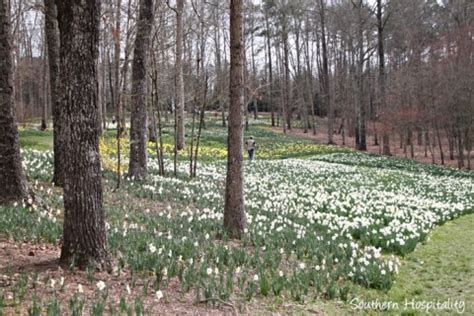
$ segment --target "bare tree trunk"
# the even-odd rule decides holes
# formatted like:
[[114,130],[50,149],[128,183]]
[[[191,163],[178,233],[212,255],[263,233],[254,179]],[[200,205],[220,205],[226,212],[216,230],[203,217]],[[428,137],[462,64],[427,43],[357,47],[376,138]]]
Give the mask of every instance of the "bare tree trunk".
[[[115,106],[116,102],[116,95],[114,87],[114,75],[112,71],[113,68],[112,63],[111,53],[109,48],[107,48],[107,56],[108,74],[108,79],[110,95],[110,104]],[[103,129],[106,130],[106,121],[104,125],[103,124]]]
[[[194,164],[194,148],[196,117],[197,108],[196,106],[198,103],[199,95],[199,85],[196,81],[194,88],[194,94],[192,110],[192,116],[191,135],[191,139],[189,151],[190,163],[190,178],[192,178],[194,173],[193,174]],[[199,56],[196,61],[196,78],[200,78],[200,65]]]
[[197,101],[197,95],[195,95],[195,96],[192,109],[192,117],[191,134],[191,138],[189,150],[190,166],[190,178],[194,177],[193,176],[193,169],[194,157],[193,159],[194,153],[194,141],[195,129],[196,113],[196,109],[195,105]]
[[300,120],[303,126],[303,132],[307,134],[309,126],[308,109],[307,104],[304,99],[304,85],[302,81],[303,79],[301,67],[301,44],[300,40],[301,36],[301,22],[298,17],[295,17],[294,22],[295,43],[296,59],[296,73],[294,78],[296,90],[296,99],[298,104]]
[[[288,37],[289,33],[287,22],[285,17],[285,21],[282,23],[283,31],[282,29],[283,41],[283,55],[284,77],[284,96],[283,117],[284,122],[283,124],[285,134],[287,129],[291,131],[291,126],[292,108],[290,102],[291,102],[290,79],[289,51],[289,41]],[[285,128],[286,124],[286,130]]]
[[[244,66],[243,75],[243,82],[245,82],[243,96],[244,110],[245,130],[246,133],[249,129],[249,124],[248,113],[249,115],[248,107],[249,101],[251,97],[250,94],[250,87],[248,87],[249,78],[249,74],[247,66],[247,62],[245,62]],[[247,59],[247,52],[248,51],[244,50],[243,55],[243,59],[246,61]]]
[[47,78],[47,48],[43,38],[42,57],[43,64],[42,75],[42,86],[43,90],[42,99],[42,114],[41,125],[40,129],[43,131],[47,130],[48,124],[48,105]]
[[447,129],[446,131],[447,141],[448,139],[449,156],[450,160],[454,160],[454,153],[455,141],[453,136],[451,132]]
[[125,54],[124,63],[121,70],[121,84],[120,103],[120,108],[119,106],[120,114],[120,137],[126,130],[126,105],[128,104],[127,100],[128,90],[128,77],[129,61],[129,57],[131,49],[130,41],[131,33],[130,23],[132,12],[131,5],[133,1],[128,1],[127,18],[127,23],[125,43]]
[[58,88],[59,84],[59,32],[57,22],[57,8],[54,0],[45,0],[45,27],[46,41],[48,53],[49,75],[51,101],[53,124],[54,172],[53,179],[54,185],[62,186],[63,182],[62,178],[63,170],[61,162],[61,156],[62,152],[61,145],[61,128],[62,124],[61,107],[59,104],[58,96],[59,92]]
[[424,133],[424,140],[425,138],[424,147],[424,155],[427,159],[428,155],[429,138],[429,133],[427,129]]
[[147,175],[147,104],[146,99],[147,63],[149,47],[154,15],[154,0],[140,0],[139,18],[137,24],[137,32],[135,42],[133,63],[132,66],[132,108],[131,123],[129,176],[138,179],[144,179]]
[[464,146],[465,148],[463,141],[462,133],[460,128],[456,128],[457,143],[458,159],[458,168],[461,169],[464,167]]
[[176,72],[176,97],[177,125],[177,138],[176,136],[177,143],[176,145],[178,150],[184,149],[185,144],[185,116],[184,93],[183,70],[182,61],[183,57],[183,32],[182,28],[183,12],[184,0],[177,0],[176,3]]
[[117,151],[117,188],[119,188],[121,183],[121,143],[122,127],[121,123],[123,114],[122,108],[122,104],[121,100],[122,96],[120,92],[120,54],[121,50],[120,46],[121,30],[121,0],[117,0],[116,5],[115,22],[114,45],[114,88],[115,96],[116,122],[117,126],[116,129]]
[[362,5],[362,1],[360,1],[358,7],[357,5],[358,23],[357,39],[358,43],[358,57],[356,77],[357,77],[356,113],[357,113],[356,126],[358,142],[355,148],[359,150],[366,151],[367,150],[366,139],[366,108],[364,100],[364,81],[363,75],[364,57],[363,28]]
[[231,238],[240,238],[246,227],[246,218],[245,214],[243,188],[244,184],[243,163],[243,112],[244,108],[243,99],[243,91],[244,87],[243,76],[244,63],[243,22],[243,0],[231,0],[230,5],[230,42],[231,54],[230,69],[230,97],[228,131],[228,145],[227,168],[224,216],[224,226]]
[[10,35],[10,19],[8,9],[7,1],[3,0],[0,4],[0,204],[13,201],[17,201],[26,198],[27,194],[27,190],[26,179],[22,167],[20,153],[13,98],[12,65],[12,58],[11,54],[12,50]]
[[438,144],[440,152],[441,164],[444,165],[444,153],[443,151],[441,138],[439,128],[438,126],[435,126],[436,134],[436,136],[438,140]]
[[316,135],[316,129],[315,112],[314,107],[313,84],[313,78],[311,65],[311,61],[309,45],[310,40],[309,31],[310,26],[309,25],[309,18],[307,18],[305,28],[305,46],[304,52],[305,50],[306,73],[306,88],[308,100],[308,106],[310,106],[311,112],[311,123],[313,135]]
[[61,71],[60,78],[61,88],[60,103],[64,117],[64,125],[62,130],[65,146],[63,154],[64,170],[64,203],[65,211],[63,231],[63,243],[61,253],[61,261],[69,264],[73,263],[81,267],[91,264],[98,267],[109,267],[105,223],[105,216],[102,203],[101,167],[99,149],[99,136],[100,124],[99,115],[97,70],[95,61],[98,56],[100,1],[89,0],[84,2],[74,2],[58,1],[58,18],[61,44],[60,51],[60,63]]
[[342,143],[342,145],[346,145],[346,141],[345,128],[345,120],[346,119],[342,118],[341,127]]
[[403,133],[404,132],[400,132],[399,135],[399,147],[401,150],[404,146]]
[[[257,73],[255,61],[255,47],[254,42],[255,34],[254,36],[255,30],[254,19],[250,19],[251,26],[248,28],[250,28],[251,44],[251,52],[252,74],[251,80],[251,84],[252,90],[256,87]],[[257,102],[256,97],[252,91],[252,95],[250,97],[248,101],[252,100],[252,109],[254,116],[255,121],[258,117],[258,106]]]
[[423,144],[423,132],[422,128],[418,127],[416,128],[417,136],[417,144],[418,146],[422,146]]
[[154,112],[152,97],[153,98],[152,88],[152,84],[151,80],[147,80],[147,90],[146,88],[147,94],[147,109],[149,112],[149,117],[151,118],[148,123],[148,141],[151,142],[156,143],[157,141],[157,133],[155,121],[156,121],[154,116],[153,118]]
[[222,68],[221,46],[220,33],[218,16],[219,14],[219,2],[217,2],[213,12],[213,22],[215,27],[214,34],[215,51],[216,69],[216,79],[217,81],[216,86],[217,94],[219,109],[221,112],[221,117],[222,127],[226,127],[225,101],[223,96],[225,92],[224,93],[225,88],[224,79]]
[[[379,94],[381,108],[386,108],[385,89],[385,62],[384,39],[384,25],[382,9],[382,0],[377,0],[377,17],[378,39],[378,46],[379,68],[379,88],[380,96]],[[382,153],[385,155],[391,155],[390,148],[390,141],[388,131],[384,127],[382,138],[383,148]]]
[[[152,87],[152,112],[153,124],[158,133],[158,137],[155,143],[155,147],[157,154],[159,169],[159,173],[161,176],[165,176],[164,162],[163,151],[164,153],[162,132],[161,115],[161,111],[159,103],[158,84],[158,73],[156,60],[154,52],[152,54]],[[157,120],[154,112],[156,109]]]
[[425,142],[428,146],[428,149],[431,155],[432,160],[432,164],[436,164],[436,161],[434,151],[434,137],[435,136],[431,137],[430,136],[429,130],[427,130],[426,135]]
[[273,77],[272,60],[270,30],[268,14],[269,13],[265,12],[265,16],[266,36],[266,40],[268,59],[268,71],[269,87],[268,98],[270,106],[271,118],[271,126],[275,128],[275,117],[273,101]]
[[330,92],[329,85],[329,70],[327,52],[326,26],[325,23],[325,0],[319,0],[319,8],[321,28],[322,60],[323,72],[322,79],[323,77],[322,86],[323,96],[321,97],[325,100],[325,104],[327,108],[328,122],[328,144],[334,144],[333,140],[334,126],[334,110],[331,104]]
[[120,93],[121,98],[120,111],[121,111],[120,116],[120,132],[121,136],[125,130],[125,134],[127,129],[126,122],[126,105],[128,100],[128,73],[129,65],[128,54],[126,54],[124,64],[121,71],[122,75],[122,80],[121,95]]
[[196,177],[197,173],[197,165],[199,150],[200,141],[202,132],[202,129],[204,125],[204,118],[205,110],[207,99],[207,88],[208,84],[207,83],[208,79],[206,73],[205,77],[204,90],[204,94],[201,102],[202,102],[201,108],[199,116],[199,121],[198,132],[197,136],[195,149],[194,158],[193,157],[194,163],[192,173],[192,177]]
[[[105,51],[105,47],[101,50],[99,47],[99,55],[96,61],[97,67],[99,72],[98,75],[98,92],[99,114],[99,122],[100,134],[101,136],[104,129],[104,123],[104,114],[106,107],[107,100],[106,85],[106,64]],[[105,39],[105,34],[104,37]]]
[[467,169],[470,170],[471,170],[471,157],[472,145],[472,141],[470,136],[470,132],[471,128],[470,127],[466,127],[464,131],[464,140],[465,148],[467,152],[467,157],[466,155],[467,163]]

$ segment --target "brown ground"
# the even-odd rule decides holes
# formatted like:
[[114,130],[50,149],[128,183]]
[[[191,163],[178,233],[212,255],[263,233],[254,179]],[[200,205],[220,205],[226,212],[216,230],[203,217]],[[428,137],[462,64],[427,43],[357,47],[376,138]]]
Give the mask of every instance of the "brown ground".
[[[287,134],[311,139],[320,144],[328,144],[327,127],[327,120],[319,118],[315,121],[317,122],[316,135],[313,135],[312,130],[310,130],[305,134],[301,128],[293,128],[287,132]],[[416,136],[414,133],[414,160],[424,163],[432,164],[432,155],[428,147],[427,150],[427,157],[425,157],[425,145],[418,146],[417,143]],[[408,145],[406,153],[405,153],[403,148],[400,148],[400,139],[399,135],[391,135],[390,144],[391,154],[398,157],[411,158],[410,153],[410,148]],[[379,134],[379,145],[374,145],[373,128],[372,126],[368,126],[367,147],[367,152],[372,153],[381,153],[382,149],[382,140]],[[458,168],[458,162],[456,153],[454,153],[454,160],[450,159],[448,142],[446,138],[441,140],[444,154],[444,166]],[[343,139],[342,134],[334,133],[333,140],[336,144],[336,145],[351,148],[355,148],[355,137],[349,137],[347,130],[346,129],[345,144],[343,144]],[[436,165],[441,165],[441,158],[438,145],[433,147],[434,155],[434,160]],[[340,123],[336,123],[334,129],[338,131]],[[273,129],[281,132],[283,127],[277,127]],[[467,158],[465,164],[467,169]],[[464,156],[467,157],[467,151]]]
[[[123,270],[119,273],[96,272],[92,283],[88,282],[87,271],[71,271],[66,267],[61,267],[58,262],[60,251],[59,246],[47,244],[32,244],[28,243],[18,244],[0,238],[0,293],[4,293],[6,309],[5,315],[27,315],[34,292],[44,302],[48,302],[55,292],[61,307],[61,315],[67,312],[69,299],[77,292],[78,284],[82,285],[84,291],[83,296],[86,300],[85,314],[89,314],[90,305],[98,301],[96,285],[101,279],[107,284],[108,292],[108,302],[115,302],[115,307],[118,311],[121,296],[126,298],[128,305],[132,307],[136,296],[141,296],[144,301],[146,314],[152,315],[165,314],[169,315],[184,314],[216,315],[221,314],[235,314],[234,308],[220,304],[220,306],[209,306],[205,303],[199,304],[194,303],[194,293],[181,294],[179,281],[173,279],[165,290],[162,290],[165,297],[158,301],[152,288],[151,281],[149,286],[148,295],[144,297],[144,284],[139,277],[136,286],[132,287],[132,278],[128,270]],[[15,303],[13,299],[13,291],[22,273],[26,273],[28,277],[28,289],[22,302]],[[45,284],[46,279],[56,279],[55,291],[51,288],[50,281]],[[61,277],[65,277],[64,287],[61,291],[59,283]],[[35,289],[33,285],[33,278],[36,273],[38,277]],[[131,287],[131,294],[129,295],[126,290],[126,283]]]
[[[84,315],[90,315],[91,306],[99,300],[96,287],[97,282],[103,281],[107,284],[108,294],[104,315],[109,315],[108,309],[109,303],[114,302],[114,307],[118,312],[120,298],[124,297],[128,305],[133,308],[136,296],[140,296],[143,301],[146,315],[234,315],[238,314],[255,315],[290,315],[294,313],[303,314],[327,315],[332,313],[333,309],[328,309],[325,301],[299,303],[283,298],[278,299],[261,297],[248,302],[207,302],[195,303],[195,292],[182,294],[178,278],[173,278],[168,286],[162,290],[165,297],[158,301],[152,288],[152,282],[150,282],[148,293],[144,298],[144,286],[142,277],[138,277],[136,285],[132,288],[132,276],[126,268],[119,273],[95,272],[94,279],[90,284],[86,271],[72,271],[66,267],[59,264],[60,246],[48,244],[15,243],[0,236],[0,296],[3,292],[5,298],[3,315],[28,315],[28,309],[32,303],[34,294],[40,298],[44,305],[55,295],[61,307],[61,315],[69,315],[69,301],[78,290],[78,284],[82,285],[84,293],[80,295],[85,299]],[[27,292],[21,302],[15,302],[14,297],[15,286],[20,279],[22,274],[26,274],[28,278]],[[51,286],[50,279],[56,280],[54,291]],[[59,284],[61,277],[65,279],[63,289]],[[131,294],[127,294],[126,287],[127,283],[131,289]],[[33,280],[37,274],[35,286]]]

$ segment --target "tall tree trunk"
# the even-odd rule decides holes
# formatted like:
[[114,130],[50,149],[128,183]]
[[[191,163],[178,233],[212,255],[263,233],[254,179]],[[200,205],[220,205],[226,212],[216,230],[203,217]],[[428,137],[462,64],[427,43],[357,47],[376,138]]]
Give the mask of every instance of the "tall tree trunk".
[[0,204],[12,201],[21,200],[27,196],[27,192],[26,179],[22,167],[19,146],[13,98],[12,58],[11,54],[12,50],[10,35],[10,19],[8,9],[8,0],[2,0],[0,3]]
[[272,64],[271,41],[270,30],[268,14],[269,13],[265,12],[266,37],[266,41],[268,58],[268,76],[269,82],[268,97],[268,101],[270,105],[271,119],[271,126],[275,128],[275,117],[273,101],[273,73]]
[[117,131],[116,137],[117,143],[117,188],[119,188],[121,183],[121,145],[122,125],[121,127],[123,113],[123,109],[121,99],[122,96],[120,92],[120,54],[121,50],[120,46],[121,30],[121,0],[117,0],[116,5],[115,23],[114,42],[114,84],[116,117]]
[[228,145],[227,168],[224,216],[224,226],[231,238],[240,238],[246,227],[246,219],[244,205],[244,193],[243,188],[244,184],[243,163],[243,113],[244,109],[243,98],[243,92],[244,86],[243,77],[244,65],[243,18],[243,0],[231,0],[230,5],[230,46],[231,50],[230,73],[230,99],[228,129]]
[[[291,126],[292,108],[290,102],[291,102],[290,79],[289,51],[288,27],[286,21],[283,24],[283,50],[284,82],[284,95],[283,118],[285,123],[283,125],[289,130],[291,130]],[[284,127],[284,133],[286,130]]]
[[356,98],[356,111],[357,115],[356,122],[356,126],[358,142],[355,149],[366,151],[367,150],[366,139],[366,108],[364,98],[364,79],[363,69],[364,63],[364,45],[363,28],[362,5],[362,0],[361,0],[356,8],[357,8],[358,20],[358,29],[357,33],[358,49],[357,47],[358,54],[358,58],[356,76],[357,87]]
[[[104,121],[105,123],[104,117],[104,113],[107,106],[107,98],[106,79],[107,75],[106,74],[106,66],[105,47],[101,49],[99,47],[99,56],[96,62],[97,63],[98,75],[99,80],[98,81],[98,88],[99,116],[99,122],[100,134],[101,136],[104,129]],[[104,33],[104,40],[98,42],[103,44],[105,46],[105,30]]]
[[63,170],[61,160],[61,155],[63,151],[61,147],[61,138],[62,134],[61,130],[62,122],[61,107],[59,103],[59,53],[59,48],[60,44],[59,39],[59,32],[57,22],[57,8],[54,0],[45,0],[45,29],[46,41],[48,53],[49,74],[51,102],[53,123],[53,136],[54,168],[53,181],[55,185],[62,186],[63,182]]
[[[382,9],[382,0],[377,0],[377,18],[378,40],[378,46],[379,68],[379,94],[380,108],[386,109],[385,88],[385,62],[384,39],[384,23]],[[390,148],[390,143],[389,134],[385,127],[382,134],[382,138],[383,148],[382,153],[385,155],[391,155]]]
[[424,132],[424,157],[428,157],[428,153],[429,139],[429,132],[430,131],[426,130]]
[[176,90],[177,132],[177,138],[176,136],[177,143],[176,145],[178,150],[184,149],[185,143],[185,115],[184,92],[183,69],[182,61],[183,57],[183,14],[184,0],[177,0],[176,3],[176,72]]
[[309,18],[307,18],[305,28],[305,43],[304,45],[306,69],[306,81],[305,79],[308,101],[308,105],[311,110],[311,123],[313,135],[316,135],[316,128],[315,113],[314,105],[313,82],[313,78],[311,64],[311,59],[309,45],[310,41],[309,30],[310,29],[309,22]]
[[131,50],[130,40],[132,32],[130,26],[130,22],[132,14],[132,6],[131,8],[132,1],[128,1],[127,15],[126,32],[125,45],[124,50],[125,48],[125,56],[123,65],[121,71],[121,93],[119,94],[121,98],[120,108],[121,112],[120,119],[120,134],[122,135],[125,130],[126,132],[126,106],[128,103],[128,77],[129,61],[129,57]]
[[453,132],[449,129],[447,127],[446,132],[446,134],[448,142],[449,155],[449,159],[452,160],[454,160],[454,154],[455,140],[453,136]]
[[254,42],[255,34],[255,23],[254,19],[250,19],[250,24],[252,25],[248,28],[250,28],[251,44],[251,52],[252,74],[250,82],[251,80],[251,85],[252,93],[250,96],[248,101],[252,100],[252,109],[254,116],[255,121],[258,117],[258,107],[255,92],[253,92],[257,85],[257,73],[255,61],[255,46]]
[[109,267],[105,223],[105,216],[102,203],[101,167],[99,149],[99,134],[100,126],[98,96],[98,84],[96,62],[98,55],[100,2],[96,0],[88,0],[81,2],[58,1],[58,22],[60,33],[60,80],[61,86],[59,103],[62,108],[64,123],[62,130],[65,145],[62,158],[64,165],[64,205],[63,244],[61,252],[61,261],[68,264],[72,262],[80,267],[84,267],[91,264],[97,267]]
[[467,169],[470,170],[471,170],[471,159],[472,143],[471,134],[470,136],[471,129],[470,127],[466,127],[464,130],[464,140],[465,148],[467,152],[466,158],[467,162]]
[[216,88],[215,86],[217,97],[218,107],[221,112],[221,117],[222,127],[226,127],[226,123],[225,104],[223,96],[225,88],[223,77],[222,65],[221,46],[221,41],[220,37],[221,31],[218,26],[220,21],[218,20],[219,14],[219,2],[216,2],[216,5],[213,11],[213,22],[215,27],[214,32],[215,53],[216,71]]
[[296,73],[295,77],[296,97],[297,102],[299,106],[300,121],[302,122],[303,128],[304,133],[307,133],[309,125],[308,110],[307,104],[304,99],[304,85],[302,81],[303,80],[301,62],[301,45],[300,41],[301,37],[301,21],[299,21],[299,17],[295,17],[294,22],[295,43],[296,59]]
[[441,164],[444,165],[444,154],[443,150],[441,137],[440,132],[438,125],[435,125],[436,137],[438,140],[438,145],[440,153]]
[[202,129],[204,126],[204,119],[205,109],[207,101],[207,87],[208,77],[206,73],[205,77],[204,88],[204,93],[201,102],[202,102],[200,111],[199,116],[199,123],[198,130],[194,152],[193,158],[194,162],[193,161],[192,176],[195,178],[197,174],[197,164],[199,151],[200,141],[202,133]]
[[120,133],[120,125],[119,121],[122,116],[121,95],[120,90],[120,59],[121,49],[120,45],[121,33],[121,0],[117,0],[116,4],[115,23],[115,28],[113,33],[114,45],[114,60],[113,69],[114,79],[113,84],[114,82],[113,90],[115,98],[116,119],[119,133]]
[[130,151],[129,176],[138,179],[144,179],[147,175],[147,104],[146,99],[147,63],[149,46],[154,14],[154,0],[140,0],[139,19],[137,22],[137,30],[135,42],[133,63],[132,64],[132,98],[131,105],[132,109],[131,118]]
[[[114,67],[112,64],[111,48],[107,48],[107,55],[108,75],[108,82],[110,98],[110,103],[113,107],[116,103],[116,93],[114,82],[114,76],[113,71]],[[106,124],[104,124],[104,131],[106,128]]]
[[334,144],[333,139],[334,127],[334,110],[331,104],[330,92],[329,83],[329,70],[327,52],[326,26],[325,23],[325,0],[319,0],[319,8],[321,27],[322,60],[323,71],[323,75],[322,88],[323,94],[322,98],[325,100],[325,104],[327,109],[328,121],[328,144]]
[[47,48],[45,44],[44,43],[44,39],[43,37],[42,58],[43,65],[42,72],[42,87],[43,91],[42,96],[42,114],[41,125],[40,129],[43,131],[47,130],[48,124],[48,102],[47,94],[48,96],[47,89]]
[[147,106],[149,113],[148,117],[150,118],[148,124],[148,142],[151,142],[156,143],[157,141],[157,133],[156,124],[154,123],[155,119],[155,117],[153,117],[154,113],[153,100],[152,102],[153,95],[152,90],[153,86],[150,78],[148,81],[147,79],[147,89],[146,87],[147,95]]
[[464,168],[464,151],[465,145],[463,141],[462,132],[461,128],[457,127],[456,130],[457,149],[458,153],[458,168],[460,169]]

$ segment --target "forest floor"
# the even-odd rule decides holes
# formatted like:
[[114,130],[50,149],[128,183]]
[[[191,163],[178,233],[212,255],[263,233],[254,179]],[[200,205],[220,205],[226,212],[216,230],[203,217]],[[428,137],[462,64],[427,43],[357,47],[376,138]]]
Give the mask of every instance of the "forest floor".
[[[249,314],[266,314],[281,315],[285,314],[356,315],[361,314],[376,315],[382,313],[378,308],[361,308],[360,302],[389,302],[398,307],[382,312],[387,315],[450,314],[459,314],[472,315],[474,311],[474,244],[471,239],[474,228],[474,213],[455,220],[433,230],[430,240],[422,244],[404,259],[394,285],[387,293],[359,287],[355,289],[352,299],[347,302],[336,300],[312,299],[304,303],[300,303],[282,298],[269,298],[259,297],[248,303],[241,312]],[[49,287],[36,291],[37,297],[50,297],[55,291],[58,298],[58,304],[66,302],[76,293],[79,284],[83,285],[85,301],[91,302],[96,299],[96,292],[86,271],[71,271],[58,265],[60,246],[46,243],[15,242],[0,238],[0,274],[3,278],[0,282],[0,293],[11,293],[13,282],[23,273],[33,275],[47,283],[52,279],[59,283],[62,276],[66,285],[63,290],[58,283],[56,291]],[[174,294],[169,287],[166,301],[160,303],[157,310],[149,308],[157,303],[152,299],[144,302],[147,313],[151,315],[154,311],[160,314],[203,314],[207,315],[232,314],[238,312],[233,308],[218,304],[214,307],[203,304],[195,304],[192,296],[181,297],[179,286],[175,285]],[[131,282],[130,274],[122,272],[121,276],[95,272],[94,282],[102,280],[111,288],[110,299],[120,305],[120,298],[125,297],[133,302],[132,295],[124,295],[122,289]],[[27,315],[32,297],[30,292],[29,298],[24,304],[17,306],[6,304],[9,294],[5,295],[3,315]],[[445,310],[413,308],[412,302],[452,302]],[[14,279],[6,278],[11,268],[14,272]],[[134,291],[143,291],[143,287],[135,286]],[[84,306],[86,311],[91,306]],[[461,303],[456,307],[456,301]]]
[[[246,164],[247,183],[246,194],[249,236],[241,242],[213,238],[221,233],[222,191],[225,172],[225,130],[211,119],[203,135],[198,178],[188,179],[187,153],[180,153],[177,178],[172,176],[170,159],[172,138],[171,126],[164,131],[167,177],[158,176],[153,144],[150,144],[150,178],[142,183],[124,179],[121,188],[116,190],[114,130],[107,130],[101,144],[104,172],[104,206],[107,216],[109,247],[117,266],[114,272],[79,271],[59,264],[62,213],[61,190],[51,185],[52,157],[52,133],[25,128],[20,134],[26,171],[37,192],[50,205],[47,210],[26,208],[20,205],[0,206],[0,315],[70,314],[81,311],[91,315],[114,314],[304,314],[338,315],[347,314],[453,314],[459,312],[474,314],[474,213],[474,174],[418,163],[403,159],[368,155],[339,147],[314,144],[312,139],[272,132],[266,120],[253,121],[245,136],[253,135],[257,140],[257,161]],[[437,309],[430,305],[438,301],[445,304]],[[381,306],[385,301],[391,308]],[[368,306],[371,301],[380,304]]]

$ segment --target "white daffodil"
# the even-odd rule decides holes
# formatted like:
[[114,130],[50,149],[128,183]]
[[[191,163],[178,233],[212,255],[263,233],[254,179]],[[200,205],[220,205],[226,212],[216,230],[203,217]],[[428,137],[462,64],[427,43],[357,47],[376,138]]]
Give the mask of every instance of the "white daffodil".
[[96,285],[96,287],[100,290],[98,291],[103,291],[106,287],[106,286],[105,282],[101,281],[98,281]]

